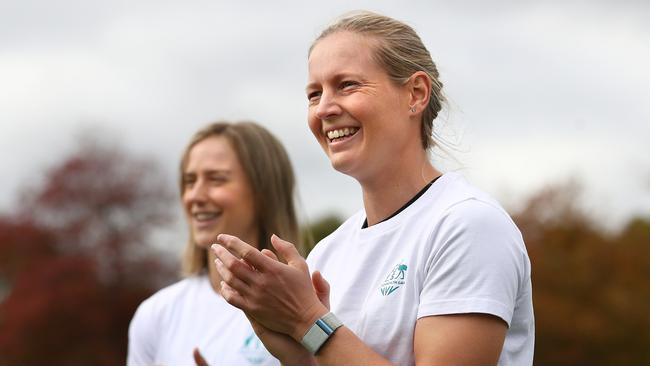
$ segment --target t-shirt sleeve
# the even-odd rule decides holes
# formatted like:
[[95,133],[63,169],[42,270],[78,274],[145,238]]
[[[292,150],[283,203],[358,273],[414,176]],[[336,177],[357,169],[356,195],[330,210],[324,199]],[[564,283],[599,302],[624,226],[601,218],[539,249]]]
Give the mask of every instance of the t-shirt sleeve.
[[138,308],[130,324],[128,334],[128,343],[127,366],[150,366],[154,363],[156,339],[156,333],[155,326],[157,323],[155,319],[154,304],[151,298],[142,303]]
[[501,209],[489,203],[474,199],[469,199],[456,204],[448,209],[431,238],[432,249],[427,260],[418,311],[418,318],[435,315],[470,313],[481,313],[494,315],[502,319],[510,326],[519,288],[529,269],[529,264],[520,232],[506,213]]

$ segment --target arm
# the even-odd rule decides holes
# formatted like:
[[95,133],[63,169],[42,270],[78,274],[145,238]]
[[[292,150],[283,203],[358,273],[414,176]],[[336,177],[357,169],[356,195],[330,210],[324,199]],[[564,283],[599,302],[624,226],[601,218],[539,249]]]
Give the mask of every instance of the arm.
[[[266,328],[290,336],[297,345],[306,332],[316,320],[329,311],[318,299],[312,287],[306,263],[291,244],[274,237],[272,242],[277,251],[287,260],[287,264],[274,261],[235,237],[220,235],[218,240],[221,245],[212,247],[217,256],[217,267],[224,281],[222,294],[229,303],[245,311],[247,315]],[[418,365],[434,365],[442,363],[446,365],[475,365],[496,364],[506,332],[506,324],[497,318],[487,315],[465,315],[425,317],[419,320],[416,326],[414,349]],[[336,331],[316,355],[318,365],[388,365],[392,364],[369,347],[349,329],[345,325]],[[294,355],[289,352],[275,355],[285,364],[295,363]],[[478,342],[468,346],[468,339]],[[254,269],[242,262],[239,258],[252,265]],[[466,357],[465,353],[472,353],[472,357]]]
[[[286,365],[299,363],[298,357],[303,358],[306,352],[299,343],[303,336],[316,320],[329,312],[328,308],[318,297],[308,271],[307,265],[293,245],[274,236],[271,242],[280,255],[286,259],[287,264],[276,261],[235,237],[221,234],[218,239],[219,245],[212,246],[217,258],[215,263],[223,280],[222,287],[222,296],[231,304],[243,310],[255,325],[262,326],[265,330],[286,335],[301,352],[297,355],[287,349],[280,354],[273,354]],[[317,359],[319,365],[364,364],[374,365],[389,364],[367,346],[346,327],[341,327],[336,332],[318,353]]]
[[507,325],[500,318],[485,314],[459,314],[455,315],[432,316],[419,319],[416,323],[414,345],[416,365],[496,365],[501,351],[507,330]]
[[[499,318],[484,314],[461,314],[451,315],[426,317],[418,320],[415,331],[414,348],[416,365],[421,366],[449,365],[470,366],[496,365],[498,361],[507,329],[507,325]],[[347,328],[341,327],[317,354],[318,365],[393,365],[368,347],[352,332]]]
[[153,364],[154,360],[156,331],[152,328],[155,324],[153,313],[153,309],[150,302],[144,301],[138,308],[130,324],[128,334],[127,366],[149,366]]

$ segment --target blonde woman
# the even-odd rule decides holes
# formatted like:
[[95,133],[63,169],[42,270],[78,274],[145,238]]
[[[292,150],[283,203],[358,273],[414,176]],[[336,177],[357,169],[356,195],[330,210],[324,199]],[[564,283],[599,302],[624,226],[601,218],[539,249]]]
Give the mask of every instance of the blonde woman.
[[531,292],[530,263],[520,232],[503,208],[493,199],[454,173],[442,173],[429,161],[427,152],[434,144],[432,137],[433,122],[443,105],[442,83],[429,53],[413,29],[395,19],[364,11],[345,17],[324,31],[310,48],[308,64],[309,74],[306,92],[309,103],[308,125],[336,170],[356,179],[361,186],[364,209],[347,220],[332,234],[317,244],[305,263],[291,243],[273,236],[272,243],[287,263],[276,261],[269,252],[261,253],[236,236],[220,235],[213,249],[217,257],[216,266],[223,279],[222,293],[227,302],[246,311],[263,343],[286,365],[532,365],[534,342],[534,321]]
[[197,364],[226,365],[277,365],[278,361],[270,355],[254,333],[249,322],[241,311],[227,304],[221,295],[220,276],[212,264],[215,255],[207,249],[219,234],[226,233],[238,236],[258,249],[271,248],[269,240],[271,233],[286,236],[296,243],[300,239],[294,204],[294,175],[286,152],[278,140],[263,127],[251,122],[234,123],[220,122],[206,126],[194,135],[184,151],[180,166],[180,194],[190,233],[183,260],[183,268],[186,278],[158,292],[141,304],[132,320],[129,331],[128,365],[194,365],[195,359]]

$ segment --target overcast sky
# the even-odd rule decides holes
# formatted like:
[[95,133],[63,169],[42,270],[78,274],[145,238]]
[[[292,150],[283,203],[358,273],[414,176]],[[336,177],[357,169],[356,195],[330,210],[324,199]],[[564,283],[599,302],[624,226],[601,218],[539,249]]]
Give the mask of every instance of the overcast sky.
[[70,151],[81,131],[91,129],[124,143],[129,149],[155,157],[165,164],[170,185],[174,185],[179,155],[193,132],[206,123],[220,119],[252,119],[270,128],[286,145],[297,172],[304,216],[312,220],[329,211],[348,216],[362,206],[360,191],[355,181],[334,171],[310,133],[306,121],[307,101],[305,96],[307,48],[321,29],[341,13],[360,8],[377,11],[404,21],[416,28],[438,65],[451,108],[436,122],[455,159],[433,157],[437,164],[460,172],[511,208],[542,186],[574,177],[585,185],[584,205],[609,223],[621,222],[633,214],[650,214],[650,40],[650,1],[522,1],[500,2],[468,1],[254,1],[188,1],[0,0],[0,164],[3,172],[0,209],[10,208],[19,187],[38,178],[42,170]]

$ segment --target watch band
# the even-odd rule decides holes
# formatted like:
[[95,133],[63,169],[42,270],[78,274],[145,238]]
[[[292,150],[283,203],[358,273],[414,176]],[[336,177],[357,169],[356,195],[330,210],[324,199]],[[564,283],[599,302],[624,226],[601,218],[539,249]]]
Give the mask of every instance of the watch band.
[[315,354],[329,338],[343,323],[331,312],[330,312],[317,320],[302,338],[301,343],[310,353]]

